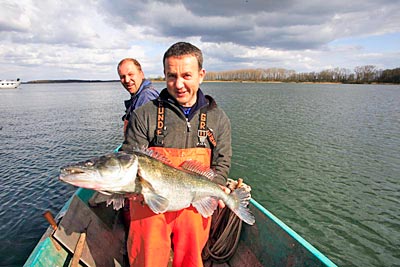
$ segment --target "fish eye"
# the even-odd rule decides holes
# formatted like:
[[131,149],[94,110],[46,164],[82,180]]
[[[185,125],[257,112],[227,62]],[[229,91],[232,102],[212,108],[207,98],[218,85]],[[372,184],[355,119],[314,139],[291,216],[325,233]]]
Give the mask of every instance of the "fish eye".
[[124,155],[120,155],[119,159],[124,161],[128,161],[128,162],[132,160],[133,159],[134,159],[133,155],[127,154],[122,154]]
[[90,167],[94,165],[93,161],[89,160],[85,162],[85,166],[86,166]]

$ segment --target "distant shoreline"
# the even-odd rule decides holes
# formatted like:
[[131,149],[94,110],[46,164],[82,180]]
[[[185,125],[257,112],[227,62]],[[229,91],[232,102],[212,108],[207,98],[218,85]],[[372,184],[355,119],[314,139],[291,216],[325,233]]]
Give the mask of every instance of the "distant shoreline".
[[[272,84],[285,83],[311,84],[370,84],[393,85],[397,85],[394,83],[380,83],[376,82],[366,83],[354,83],[332,82],[307,82],[285,81],[263,81],[241,80],[242,81],[235,80],[204,80],[204,83],[212,82],[215,83],[268,83]],[[26,82],[22,82],[22,84],[47,84],[52,83],[50,84],[57,83],[104,83],[121,82],[118,80],[89,80],[69,79],[64,80],[35,80]],[[150,80],[153,82],[165,82],[165,80],[148,78]]]
[[22,82],[22,84],[38,84],[55,83],[102,83],[115,82],[119,82],[119,80],[85,80],[71,79],[67,79],[65,80],[35,80],[26,82]]
[[[57,83],[104,83],[117,82],[121,82],[118,80],[84,80],[69,79],[65,80],[37,80],[25,82],[22,82],[22,84],[45,84],[52,83],[50,84]],[[210,82],[217,83],[315,83],[313,82],[292,82],[272,81],[257,81],[245,80],[241,81],[233,80],[229,81],[223,80],[205,80],[204,83]],[[320,84],[341,84],[338,82],[339,83],[327,82],[317,82]],[[153,82],[165,82],[164,80],[156,79],[149,79]]]

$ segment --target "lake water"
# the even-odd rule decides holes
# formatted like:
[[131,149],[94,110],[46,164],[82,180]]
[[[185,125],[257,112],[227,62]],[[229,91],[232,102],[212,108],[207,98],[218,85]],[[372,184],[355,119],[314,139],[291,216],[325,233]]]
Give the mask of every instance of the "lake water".
[[[400,86],[359,85],[285,84],[250,83],[203,83],[203,90],[214,97],[231,119],[233,140],[233,159],[230,177],[236,178],[242,177],[252,188],[253,197],[327,256],[339,266],[400,266]],[[122,130],[123,100],[129,96],[118,83],[93,83],[89,84],[52,84],[22,85],[18,90],[0,90],[0,266],[22,266],[48,225],[41,215],[48,209],[55,215],[76,189],[57,181],[59,166],[110,152],[122,141]],[[165,85],[157,82],[156,87],[160,89]]]

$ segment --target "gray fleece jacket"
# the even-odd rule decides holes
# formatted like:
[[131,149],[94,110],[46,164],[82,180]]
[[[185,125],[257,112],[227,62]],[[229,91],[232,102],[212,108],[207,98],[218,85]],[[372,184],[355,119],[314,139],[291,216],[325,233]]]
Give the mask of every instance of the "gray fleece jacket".
[[216,143],[215,148],[207,137],[205,144],[207,148],[212,148],[211,168],[216,172],[215,182],[225,186],[231,163],[232,150],[231,145],[231,126],[230,121],[224,111],[217,106],[215,101],[209,96],[204,96],[199,88],[197,95],[197,102],[187,119],[184,114],[183,110],[169,94],[165,88],[160,94],[159,98],[149,102],[133,111],[128,124],[126,132],[126,138],[120,150],[128,152],[133,149],[138,148],[154,146],[156,127],[157,129],[157,114],[159,101],[162,101],[165,108],[164,135],[164,148],[195,148],[199,141],[198,136],[198,127],[200,119],[200,110],[206,105],[207,123],[207,128],[213,132]]

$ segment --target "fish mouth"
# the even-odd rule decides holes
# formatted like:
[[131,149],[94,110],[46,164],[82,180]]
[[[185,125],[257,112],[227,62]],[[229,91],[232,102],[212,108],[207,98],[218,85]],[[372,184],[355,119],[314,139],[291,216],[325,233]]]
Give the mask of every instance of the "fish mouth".
[[82,174],[86,172],[80,168],[74,167],[63,167],[65,168],[61,168],[61,174],[64,175],[65,175]]
[[74,177],[78,177],[76,176],[82,177],[87,175],[88,173],[88,171],[81,168],[80,167],[68,166],[69,167],[64,167],[60,169],[60,179],[63,180],[68,177],[72,179]]
[[68,166],[60,169],[60,171],[58,179],[68,184],[75,186],[89,189],[106,191],[113,187],[118,186],[118,181],[111,179],[105,179],[98,170],[84,167],[80,166]]
[[82,184],[90,183],[98,179],[96,179],[98,173],[94,171],[88,170],[86,170],[80,167],[72,166],[67,166],[69,167],[64,167],[60,169],[59,179],[62,181],[75,185]]

